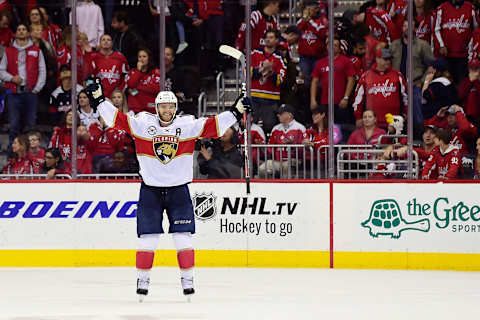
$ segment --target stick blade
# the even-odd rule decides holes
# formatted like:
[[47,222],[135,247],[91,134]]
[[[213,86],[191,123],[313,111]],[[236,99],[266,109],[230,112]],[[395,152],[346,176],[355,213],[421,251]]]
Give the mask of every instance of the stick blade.
[[230,56],[238,60],[242,59],[243,55],[243,53],[235,48],[232,47],[227,45],[221,45],[219,49],[219,51],[223,54]]

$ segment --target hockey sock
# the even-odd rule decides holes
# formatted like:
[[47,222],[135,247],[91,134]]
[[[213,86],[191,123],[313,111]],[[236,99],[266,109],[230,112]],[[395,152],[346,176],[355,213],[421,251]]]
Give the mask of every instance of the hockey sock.
[[150,276],[150,272],[153,264],[154,258],[154,252],[158,245],[159,239],[159,234],[146,234],[146,235],[140,235],[138,249],[136,255],[136,261],[137,275],[138,279],[144,280],[148,280]]
[[[193,287],[193,276],[194,258],[194,254],[193,243],[191,233],[175,233],[172,235],[177,251],[177,257],[178,263],[180,268],[181,278],[187,280],[188,284],[187,287]],[[185,289],[184,282],[186,281],[181,282]]]

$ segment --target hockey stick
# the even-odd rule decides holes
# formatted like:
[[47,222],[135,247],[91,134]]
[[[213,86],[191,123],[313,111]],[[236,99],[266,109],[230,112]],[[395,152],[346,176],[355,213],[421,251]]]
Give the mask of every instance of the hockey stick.
[[[242,70],[242,77],[243,75],[241,86],[242,95],[245,96],[246,94],[246,69],[245,58],[244,54],[240,51],[230,46],[226,45],[221,45],[219,49],[220,52],[237,60],[240,61]],[[250,163],[249,159],[248,130],[249,125],[247,120],[247,116],[246,112],[243,113],[244,131],[244,145],[245,153],[244,151],[245,168],[246,190],[247,194],[250,194]]]

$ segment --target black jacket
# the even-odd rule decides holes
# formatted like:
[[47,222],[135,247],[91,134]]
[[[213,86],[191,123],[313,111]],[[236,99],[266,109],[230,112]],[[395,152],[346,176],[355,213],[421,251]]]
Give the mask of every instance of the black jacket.
[[208,161],[200,154],[198,158],[200,172],[204,175],[208,175],[208,179],[237,179],[241,178],[241,169],[243,161],[242,155],[239,150],[235,147],[229,150],[224,152],[219,145],[213,148],[212,158]]
[[134,30],[130,25],[126,32],[113,32],[113,50],[121,52],[126,58],[128,62],[130,68],[135,68],[137,65],[137,60],[138,50],[145,47],[145,43],[139,34]]

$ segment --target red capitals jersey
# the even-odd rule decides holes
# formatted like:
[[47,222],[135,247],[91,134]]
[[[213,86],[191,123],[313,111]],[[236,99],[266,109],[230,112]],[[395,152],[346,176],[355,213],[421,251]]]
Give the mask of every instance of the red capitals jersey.
[[474,81],[470,81],[469,77],[467,75],[461,82],[458,87],[458,95],[462,103],[461,103],[467,116],[469,116],[476,120],[480,119],[480,80],[478,79]]
[[398,31],[397,33],[396,27],[392,21],[389,15],[385,10],[379,8],[373,7],[367,8],[365,22],[369,28],[374,37],[376,37],[379,41],[388,43],[389,45],[394,40],[399,38]]
[[[406,18],[407,14],[407,1],[405,0],[395,0],[391,1],[387,9],[388,12],[391,18],[392,17],[392,21],[395,26],[396,30],[396,36],[400,37],[402,28],[403,22]],[[391,41],[395,40],[397,39],[391,39],[393,40]]]
[[95,155],[113,155],[117,151],[122,151],[124,148],[124,134],[119,130],[112,128],[107,127],[102,129],[98,123],[93,123],[95,124],[90,125],[89,130],[94,146],[92,154]]
[[[272,29],[279,29],[279,27],[276,18],[272,16],[268,16],[264,14],[261,11],[257,10],[251,13],[250,23],[251,27],[251,50],[263,48],[265,44],[264,39],[265,31]],[[241,51],[244,51],[245,47],[246,25],[244,21],[240,27],[237,38],[235,42],[236,48]]]
[[419,148],[413,148],[413,150],[417,153],[419,162],[419,172],[420,174],[423,172],[423,168],[424,168],[433,150],[433,149],[430,151],[426,151],[425,148],[421,147]]
[[37,173],[39,172],[35,172],[32,164],[28,156],[25,157],[16,159],[17,158],[11,158],[9,159],[7,164],[3,169],[3,174],[32,174]]
[[442,4],[437,8],[435,26],[435,36],[440,48],[441,47],[446,47],[448,51],[447,57],[467,57],[467,48],[471,38],[473,30],[478,27],[478,16],[471,2],[466,1],[458,8],[454,7],[451,3],[447,1]]
[[35,154],[34,154],[29,151],[27,154],[27,155],[29,158],[33,167],[34,173],[40,173],[45,162],[45,150],[44,148],[40,148],[40,151]]
[[[287,125],[280,123],[273,127],[269,141],[269,144],[301,144],[303,140],[304,134],[306,130],[304,126],[295,120],[293,120]],[[284,149],[281,154],[282,156],[282,160],[285,161],[288,159],[288,149]],[[275,160],[280,161],[280,149],[284,148],[275,148]],[[291,149],[291,157],[295,155],[294,150],[295,149]],[[269,149],[269,154],[273,151]]]
[[445,152],[442,152],[439,147],[435,147],[432,151],[427,161],[425,166],[422,171],[422,178],[427,179],[438,179],[441,175],[445,179],[453,179],[458,178],[460,171],[461,160],[459,155],[458,148],[454,146],[449,146]]
[[354,114],[356,119],[361,119],[364,110],[371,109],[376,113],[378,125],[386,128],[388,125],[384,116],[388,113],[395,115],[405,115],[407,110],[407,91],[406,82],[402,74],[398,71],[394,69],[390,69],[384,72],[377,71],[373,68],[363,74],[358,83],[355,95],[355,99],[353,104]]
[[[92,66],[87,64],[90,62],[86,60],[80,47],[77,46],[77,84],[83,84],[83,82],[89,74],[89,70],[91,70]],[[64,46],[59,47],[57,51],[57,66],[58,70],[63,64],[70,64],[72,59],[71,51],[67,46],[63,45]],[[57,79],[57,85],[60,85],[60,72]]]
[[10,46],[12,42],[15,38],[15,34],[13,32],[9,27],[5,27],[5,28],[0,29],[0,45],[1,45],[6,48],[6,47]]
[[451,128],[448,126],[447,117],[440,118],[436,115],[430,119],[425,120],[424,124],[446,129],[451,131],[452,136],[452,140],[450,141],[450,145],[455,146],[458,150],[459,154],[463,156],[463,155],[468,154],[467,144],[466,146],[465,140],[474,139],[477,137],[478,131],[474,125],[468,121],[463,112],[459,111],[456,114],[457,124],[457,128]]
[[135,68],[129,71],[125,79],[127,87],[133,89],[134,91],[128,98],[128,103],[129,109],[136,113],[143,111],[152,113],[156,113],[155,106],[155,100],[156,96],[160,90],[160,69],[154,69],[149,73],[144,73]]
[[305,56],[320,58],[326,56],[326,41],[328,30],[328,23],[327,19],[323,18],[319,18],[317,19],[311,19],[308,21],[303,20],[305,19],[300,19],[297,25],[302,32],[301,36],[298,43],[298,54]]
[[356,56],[350,56],[349,58],[353,65],[355,71],[355,75],[354,76],[356,81],[358,81],[363,73],[364,73],[364,65],[361,59]]
[[[271,54],[266,53],[263,49],[261,50],[254,50],[251,55],[252,80],[251,83],[251,96],[261,98],[276,100],[280,100],[280,88],[286,76],[286,64],[283,57],[276,51]],[[273,73],[271,76],[267,77],[262,76],[259,71],[260,64],[267,60],[273,63],[272,69]]]
[[93,69],[93,74],[100,79],[106,97],[110,97],[112,93],[115,89],[123,89],[125,85],[124,80],[128,70],[128,63],[124,55],[119,52],[114,51],[110,55],[106,56],[98,52],[93,52],[86,55],[87,61],[91,61]]
[[473,31],[471,39],[468,46],[468,60],[470,61],[474,58],[480,58],[480,28],[477,28]]
[[[58,148],[67,166],[71,165],[72,147],[71,140],[71,128],[62,127],[57,129],[54,133],[49,144],[49,148],[52,147]],[[90,139],[87,141],[83,141],[79,140],[77,146],[77,166],[79,173],[86,174],[92,174],[92,153],[95,147],[95,143]]]
[[425,41],[433,47],[433,40],[432,36],[434,28],[435,18],[436,17],[434,13],[432,13],[427,16],[423,15],[419,15],[415,18],[418,23],[418,27],[415,31],[415,37],[419,39],[421,39]]

